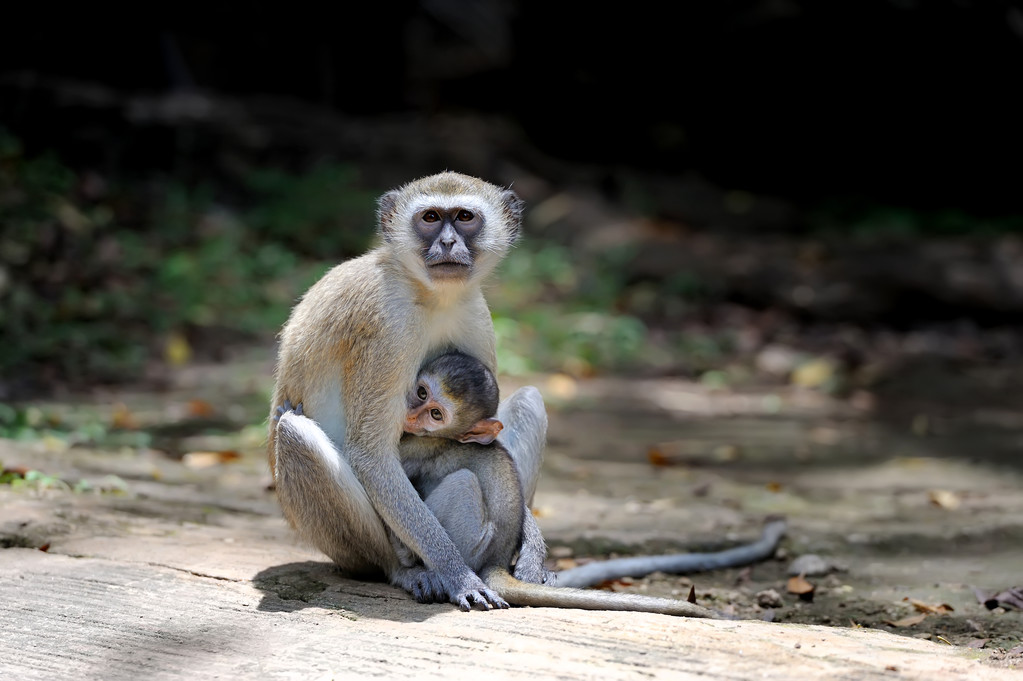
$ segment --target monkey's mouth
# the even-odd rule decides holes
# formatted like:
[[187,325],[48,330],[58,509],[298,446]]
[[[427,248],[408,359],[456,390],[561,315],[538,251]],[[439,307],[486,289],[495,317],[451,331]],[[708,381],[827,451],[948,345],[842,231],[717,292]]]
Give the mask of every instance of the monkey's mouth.
[[432,278],[444,279],[453,278],[463,278],[467,277],[471,269],[470,265],[451,260],[446,260],[442,261],[436,261],[427,263],[429,273]]

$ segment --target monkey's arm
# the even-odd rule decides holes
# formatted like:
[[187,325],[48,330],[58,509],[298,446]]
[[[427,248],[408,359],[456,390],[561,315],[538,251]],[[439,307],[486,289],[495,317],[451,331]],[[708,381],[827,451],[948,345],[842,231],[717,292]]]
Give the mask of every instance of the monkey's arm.
[[477,605],[485,609],[489,606],[507,607],[507,603],[468,567],[453,542],[434,515],[429,511],[403,470],[396,450],[392,453],[385,450],[374,457],[375,461],[367,462],[368,455],[352,451],[353,462],[363,462],[363,466],[355,465],[372,504],[378,513],[397,538],[422,559],[428,570],[417,568],[399,568],[390,576],[392,582],[410,592],[420,600],[429,601],[444,597],[466,611]]
[[782,518],[766,522],[760,539],[752,543],[714,553],[691,553],[656,556],[641,556],[596,562],[557,573],[557,585],[568,587],[585,587],[624,577],[641,577],[656,571],[674,574],[692,573],[749,564],[771,557],[786,529],[786,523]]

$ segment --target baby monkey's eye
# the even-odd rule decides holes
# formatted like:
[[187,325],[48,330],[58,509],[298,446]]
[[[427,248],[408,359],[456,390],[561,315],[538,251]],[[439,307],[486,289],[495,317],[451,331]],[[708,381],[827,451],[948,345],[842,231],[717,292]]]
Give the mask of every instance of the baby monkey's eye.
[[432,223],[441,220],[437,212],[433,210],[428,210],[422,217],[423,221],[428,223]]
[[442,421],[443,417],[442,412],[438,409],[434,408],[430,412],[431,417],[436,421]]
[[459,211],[456,217],[457,220],[463,222],[468,222],[474,219],[475,215],[470,211],[464,209]]
[[420,400],[424,400],[428,397],[428,392],[424,386],[419,386],[417,390],[417,395]]

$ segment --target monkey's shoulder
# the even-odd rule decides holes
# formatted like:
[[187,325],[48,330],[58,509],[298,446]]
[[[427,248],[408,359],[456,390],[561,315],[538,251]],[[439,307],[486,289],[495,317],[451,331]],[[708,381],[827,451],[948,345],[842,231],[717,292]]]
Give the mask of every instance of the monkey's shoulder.
[[388,260],[382,249],[374,249],[358,257],[344,261],[328,270],[304,295],[299,305],[318,305],[326,309],[335,309],[338,304],[355,304],[361,307],[384,303],[386,296],[382,296],[377,292],[396,288],[393,284],[388,285],[388,279],[394,279],[389,270]]
[[317,328],[319,338],[358,337],[366,339],[395,332],[400,336],[401,330],[411,325],[408,320],[416,315],[415,294],[404,278],[394,276],[393,267],[381,250],[377,249],[355,258],[344,262],[330,269],[306,293],[295,307],[285,329],[286,336],[290,327],[300,329]]

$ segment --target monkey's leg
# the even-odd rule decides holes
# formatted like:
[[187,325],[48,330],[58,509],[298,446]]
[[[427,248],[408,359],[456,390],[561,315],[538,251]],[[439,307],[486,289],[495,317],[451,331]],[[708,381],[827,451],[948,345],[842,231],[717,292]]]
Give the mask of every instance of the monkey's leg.
[[468,566],[478,572],[484,565],[490,545],[494,537],[495,525],[489,520],[480,484],[475,474],[465,469],[460,469],[446,476],[430,493],[425,500],[427,506],[433,513],[454,543]]
[[522,581],[552,586],[556,584],[557,574],[547,569],[544,564],[547,554],[547,546],[530,508],[526,507],[524,511],[523,522],[522,542],[514,570],[514,577]]
[[277,495],[285,517],[305,538],[326,554],[344,570],[354,574],[379,576],[397,568],[398,560],[388,538],[384,525],[374,509],[364,489],[340,451],[318,425],[310,418],[288,411],[281,415],[276,427],[275,456],[275,480]]
[[[489,554],[495,531],[494,524],[487,519],[486,508],[478,478],[471,471],[461,469],[445,477],[430,493],[424,501],[449,536],[467,565],[475,572],[488,563]],[[445,599],[445,591],[434,573],[421,565],[398,568],[392,582],[404,588],[422,602],[434,602]],[[487,598],[493,608],[508,608],[508,603],[495,592],[488,591]]]
[[514,462],[519,475],[525,501],[527,506],[531,505],[539,476],[547,432],[547,415],[541,394],[535,387],[527,386],[518,390],[500,404],[497,417],[505,426],[498,439],[507,450]]

